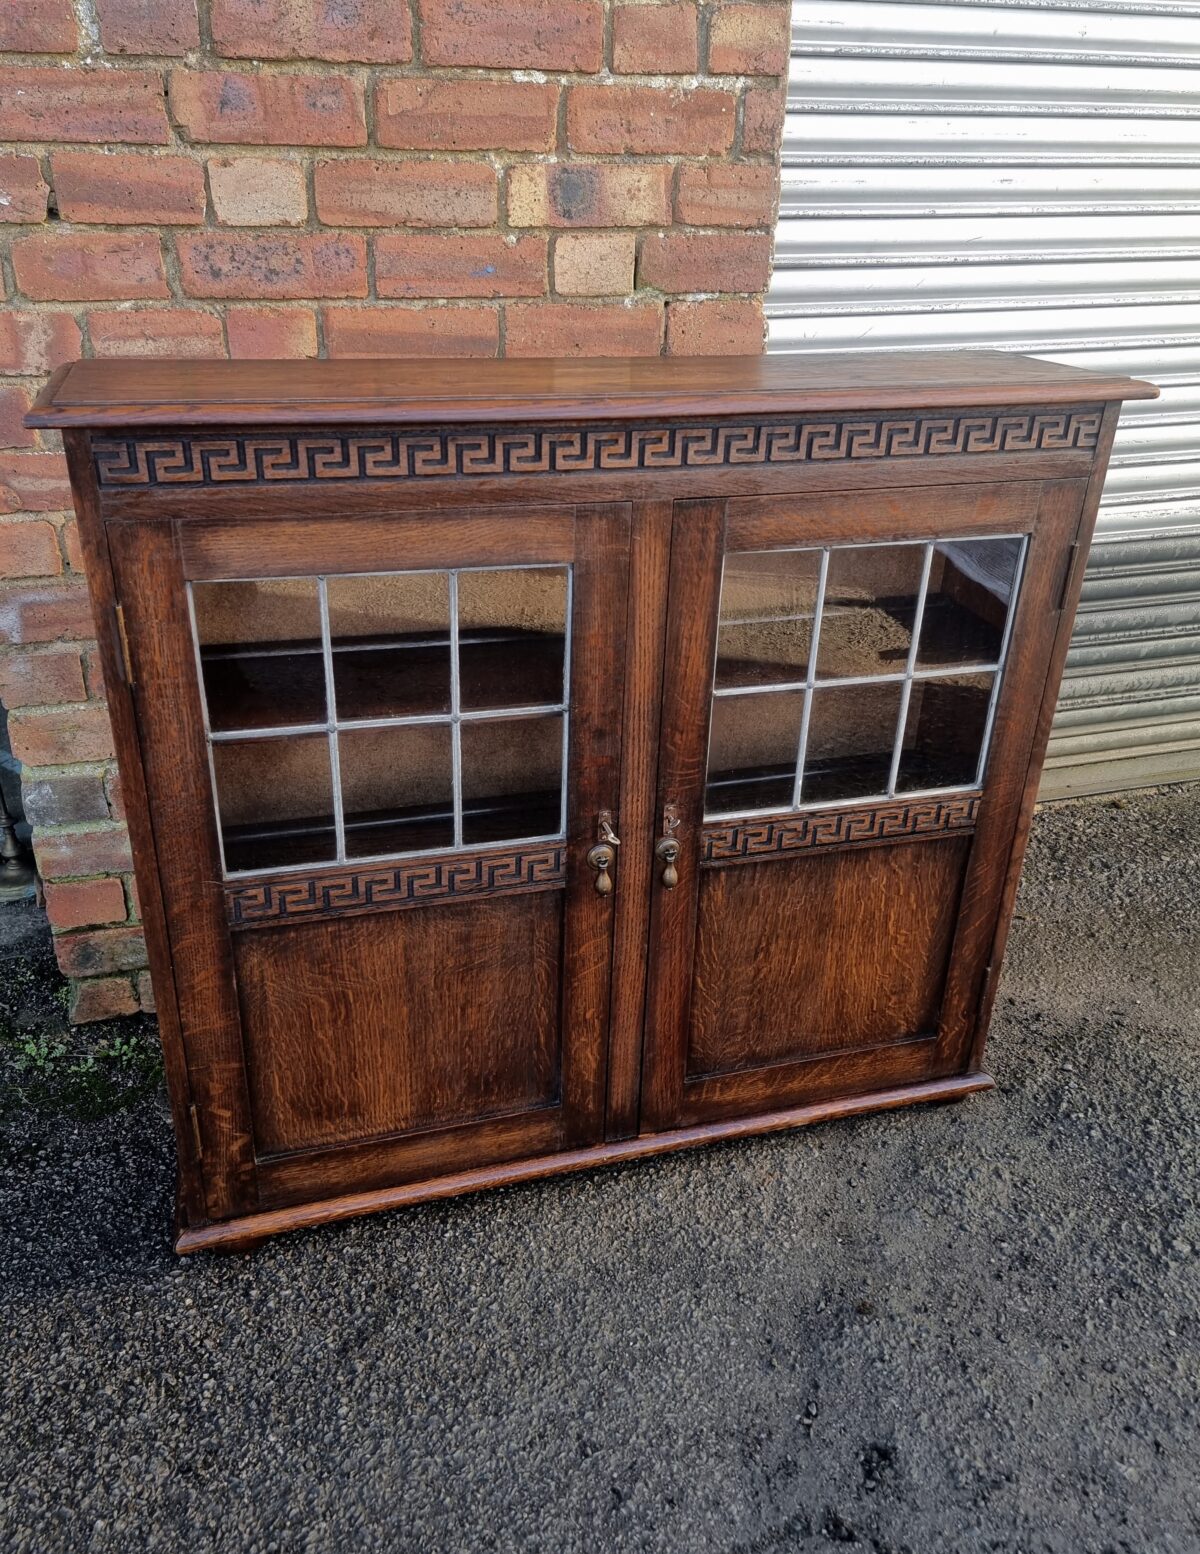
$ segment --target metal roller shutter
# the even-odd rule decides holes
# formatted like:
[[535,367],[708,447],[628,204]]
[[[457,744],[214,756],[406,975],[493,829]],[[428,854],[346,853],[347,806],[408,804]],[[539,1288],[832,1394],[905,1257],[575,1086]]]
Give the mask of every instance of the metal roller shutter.
[[817,0],[793,6],[793,41],[775,270],[768,301],[770,351],[999,347],[1150,378],[1164,390],[1160,401],[1130,406],[1120,425],[1043,782],[1043,797],[1102,791],[1200,774],[1200,0],[1097,0],[1087,9],[1050,0],[1024,6],[973,0],[931,5],[902,0]]

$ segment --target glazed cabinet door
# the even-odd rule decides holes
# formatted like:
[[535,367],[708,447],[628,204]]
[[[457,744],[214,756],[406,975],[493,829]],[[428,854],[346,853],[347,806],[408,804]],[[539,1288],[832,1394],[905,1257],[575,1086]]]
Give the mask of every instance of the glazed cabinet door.
[[966,1070],[1083,492],[1081,483],[1055,482],[677,503],[672,550],[643,1094],[643,1131],[696,1124],[940,1078]]
[[449,510],[375,518],[192,520],[107,525],[122,611],[209,1217],[215,1218],[583,1145],[602,1136],[613,867],[606,829],[618,803],[621,633],[629,510],[611,505]]

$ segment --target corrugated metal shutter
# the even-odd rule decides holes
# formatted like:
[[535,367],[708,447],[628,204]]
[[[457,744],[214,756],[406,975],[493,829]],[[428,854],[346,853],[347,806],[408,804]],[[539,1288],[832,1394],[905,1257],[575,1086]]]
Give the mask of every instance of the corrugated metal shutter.
[[775,272],[768,301],[771,351],[999,347],[1150,378],[1164,389],[1160,401],[1130,406],[1121,421],[1043,783],[1044,797],[1200,775],[1200,0],[1098,0],[1086,9],[1049,0],[1026,6],[971,0],[929,5],[902,0],[813,0],[793,6],[793,44]]

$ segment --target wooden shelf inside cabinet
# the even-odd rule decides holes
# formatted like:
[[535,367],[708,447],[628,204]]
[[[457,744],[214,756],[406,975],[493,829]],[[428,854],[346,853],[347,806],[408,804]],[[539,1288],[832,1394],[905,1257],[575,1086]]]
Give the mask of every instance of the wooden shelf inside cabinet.
[[1152,385],[1005,354],[969,352],[630,362],[338,363],[78,362],[54,374],[28,421],[63,429],[97,618],[118,606],[123,635],[101,636],[179,1146],[179,1251],[244,1246],[297,1225],[871,1109],[963,1097],[988,1087],[982,1049],[1047,734],[1120,401],[1155,395]]

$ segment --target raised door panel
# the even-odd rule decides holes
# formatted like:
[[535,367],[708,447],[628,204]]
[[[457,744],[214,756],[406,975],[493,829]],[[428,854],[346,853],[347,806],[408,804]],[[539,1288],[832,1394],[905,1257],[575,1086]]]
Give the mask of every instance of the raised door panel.
[[628,509],[621,507],[446,512],[365,527],[354,520],[108,525],[130,643],[140,732],[212,1218],[574,1146],[602,1136],[612,897],[600,895],[586,857],[618,799],[621,650],[616,621],[627,549]]
[[652,1131],[934,1078],[963,1071],[1017,815],[1083,487],[1034,484],[679,504],[675,524],[658,800],[664,848],[678,856],[655,880],[642,1125]]

